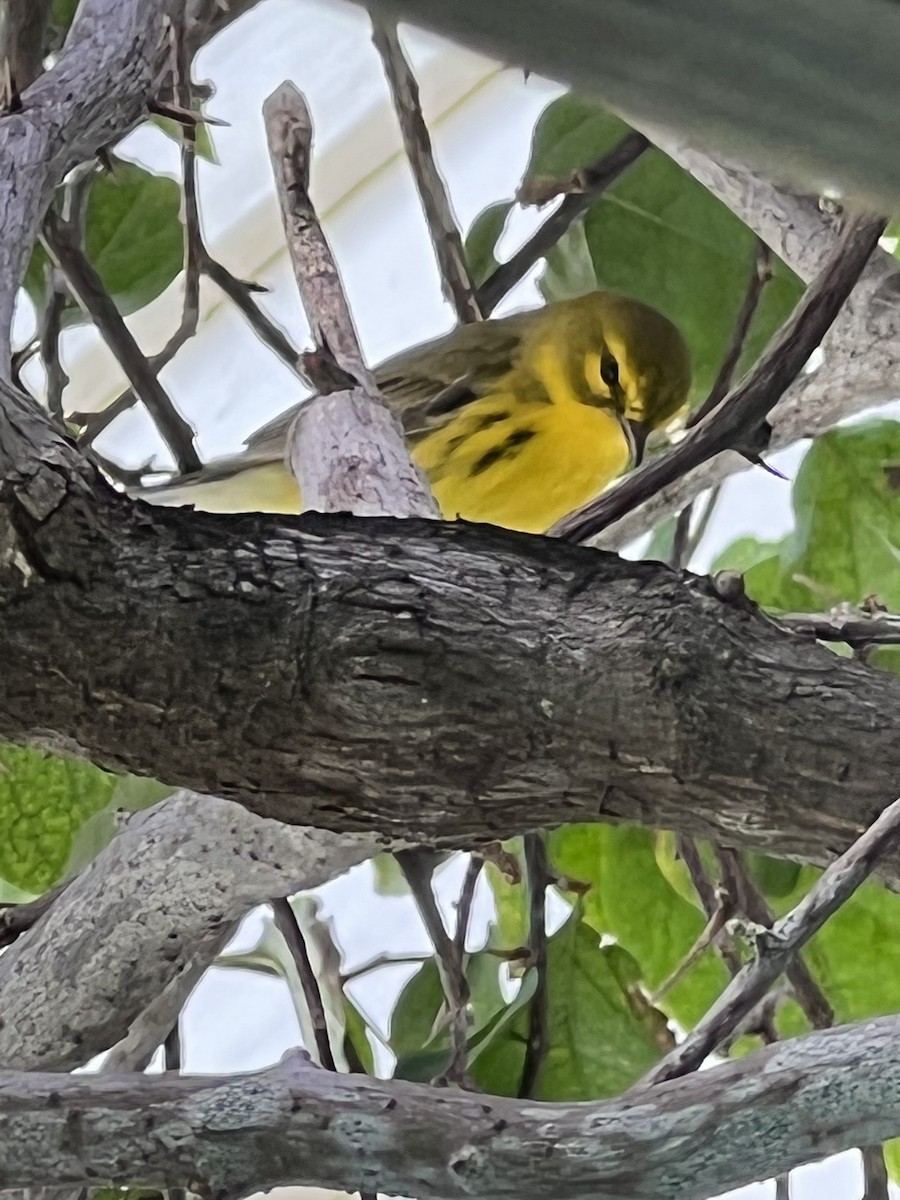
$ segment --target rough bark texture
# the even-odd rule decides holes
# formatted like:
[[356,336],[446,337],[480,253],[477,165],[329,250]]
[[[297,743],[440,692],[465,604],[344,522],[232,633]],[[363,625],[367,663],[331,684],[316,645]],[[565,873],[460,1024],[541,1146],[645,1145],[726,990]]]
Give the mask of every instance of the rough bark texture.
[[[183,793],[138,816],[62,894],[43,918],[0,957],[0,1060],[6,1068],[63,1070],[79,1066],[121,1039],[150,1002],[187,974],[182,1004],[198,970],[204,969],[249,907],[323,883],[379,850],[377,839],[292,828],[251,815],[237,804]],[[150,1053],[161,1041],[151,1029],[146,1050]]]
[[42,217],[55,188],[67,171],[128,131],[140,119],[163,71],[169,46],[164,17],[182,7],[174,0],[84,0],[72,25],[63,55],[52,71],[40,76],[22,95],[22,111],[5,115],[0,122],[0,257],[0,369],[5,376],[9,360],[9,332],[18,283],[22,277]]
[[40,1186],[49,1179],[69,1185],[136,1181],[153,1186],[186,1186],[205,1195],[232,1197],[286,1183],[451,1200],[479,1197],[546,1200],[562,1195],[577,1200],[696,1200],[859,1145],[874,1144],[895,1135],[900,1121],[900,1020],[889,1018],[791,1040],[722,1067],[597,1104],[553,1104],[515,1101],[405,1083],[328,1073],[292,1056],[265,1072],[226,1079],[101,1078],[0,1073],[0,1187]]
[[237,800],[285,821],[452,843],[577,820],[623,819],[717,835],[720,840],[821,860],[841,849],[895,794],[900,773],[900,680],[780,632],[746,605],[720,600],[708,581],[544,539],[457,524],[309,515],[288,521],[254,516],[220,517],[129,505],[97,495],[86,510],[82,481],[75,476],[69,497],[43,517],[21,502],[12,486],[0,491],[0,528],[7,531],[8,556],[0,568],[0,736],[79,748],[97,761]]

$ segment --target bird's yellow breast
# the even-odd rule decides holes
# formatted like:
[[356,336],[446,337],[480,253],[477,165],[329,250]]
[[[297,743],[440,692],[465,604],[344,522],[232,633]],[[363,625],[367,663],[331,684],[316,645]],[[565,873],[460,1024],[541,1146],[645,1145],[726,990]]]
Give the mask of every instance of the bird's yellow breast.
[[499,392],[467,405],[456,418],[415,445],[413,460],[425,471],[444,518],[488,523],[525,532],[540,533],[594,497],[607,483],[627,469],[631,450],[618,419],[607,411],[582,404],[562,406],[545,402],[524,403],[511,393]]

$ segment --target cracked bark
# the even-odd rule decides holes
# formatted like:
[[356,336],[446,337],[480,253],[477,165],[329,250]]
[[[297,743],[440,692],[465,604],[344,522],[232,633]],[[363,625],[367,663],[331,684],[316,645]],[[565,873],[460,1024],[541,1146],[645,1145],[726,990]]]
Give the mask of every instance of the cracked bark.
[[88,507],[84,480],[73,475],[72,494],[37,518],[8,485],[0,494],[0,531],[6,526],[8,553],[0,571],[4,671],[0,680],[0,736],[78,749],[97,762],[238,800],[262,815],[286,821],[454,845],[565,822],[597,819],[638,821],[822,862],[841,850],[895,794],[900,752],[895,732],[900,705],[900,680],[779,631],[745,603],[725,603],[706,580],[552,541],[483,528],[390,518],[215,516],[137,506],[95,492]]

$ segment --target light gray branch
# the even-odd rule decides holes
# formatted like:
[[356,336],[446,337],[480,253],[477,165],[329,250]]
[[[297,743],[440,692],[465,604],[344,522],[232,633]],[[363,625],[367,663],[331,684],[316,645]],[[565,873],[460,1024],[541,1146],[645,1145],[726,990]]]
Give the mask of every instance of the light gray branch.
[[795,959],[803,947],[871,874],[881,856],[894,846],[900,833],[900,802],[900,798],[888,806],[848,850],[829,866],[816,883],[796,906],[769,929],[759,929],[756,934],[756,955],[732,980],[710,1009],[679,1045],[648,1073],[646,1083],[661,1082],[698,1069],[710,1053],[729,1038],[747,1015],[763,998],[770,987]]
[[0,292],[0,377],[8,379],[10,355],[9,334],[16,294],[37,234],[39,223],[57,185],[69,169],[95,154],[98,148],[122,136],[140,120],[165,65],[168,46],[164,21],[176,0],[82,0],[59,62],[23,93],[23,110],[0,119]]
[[175,1016],[197,976],[221,948],[239,918],[254,905],[323,883],[379,851],[378,839],[370,836],[342,836],[285,826],[252,815],[232,802],[182,792],[136,818],[59,897],[44,917],[0,957],[0,1063],[18,1069],[73,1068],[120,1040],[151,1001],[165,1010],[142,1018],[140,1040],[131,1039],[121,1060],[132,1064],[152,1044],[174,1008]]
[[[313,131],[306,100],[292,83],[284,82],[264,103],[264,118],[290,258],[318,352],[306,357],[311,380],[321,394],[301,407],[288,436],[287,459],[300,486],[304,507],[320,511],[350,511],[359,515],[438,516],[438,511],[422,474],[411,462],[399,423],[380,396],[373,375],[366,366],[335,261],[308,194]],[[344,379],[328,379],[338,371]]]
[[525,1102],[323,1071],[294,1053],[264,1072],[228,1078],[104,1077],[0,1073],[0,1187],[92,1184],[96,1179],[153,1186],[188,1186],[205,1194],[234,1197],[286,1183],[451,1200],[550,1200],[561,1195],[577,1200],[698,1200],[859,1145],[871,1145],[895,1135],[900,1122],[900,1019],[892,1017],[783,1042],[723,1066],[595,1105]]

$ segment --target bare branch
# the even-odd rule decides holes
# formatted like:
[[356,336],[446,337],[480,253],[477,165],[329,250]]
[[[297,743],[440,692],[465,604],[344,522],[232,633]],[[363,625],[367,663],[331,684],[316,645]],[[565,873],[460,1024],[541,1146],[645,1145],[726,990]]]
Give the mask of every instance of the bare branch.
[[364,361],[352,317],[331,251],[315,213],[308,192],[312,134],[311,118],[304,98],[292,83],[284,82],[264,103],[264,118],[289,251],[301,297],[317,346],[317,360],[334,364],[352,386],[342,383],[337,391],[331,368],[313,379],[309,357],[306,364],[314,385],[324,394],[302,406],[290,429],[286,456],[299,483],[305,507],[326,511],[350,511],[360,515],[435,516],[439,513],[421,473],[411,463],[399,423],[380,397],[373,376]]
[[464,323],[481,320],[483,315],[476,300],[474,284],[470,274],[459,229],[454,216],[446,186],[437,169],[430,136],[422,114],[417,82],[402,47],[395,22],[390,19],[374,19],[373,24],[373,42],[380,56],[400,126],[406,153],[424,212],[439,269],[445,297],[454,308],[459,322]]
[[[761,928],[771,929],[776,923],[775,915],[762,894],[756,886],[739,854],[731,848],[716,846],[714,850],[721,866],[723,883],[734,897],[737,909],[751,921]],[[834,1011],[799,953],[796,958],[788,965],[785,973],[791,985],[796,999],[813,1028],[821,1029],[830,1027],[834,1022]]]
[[821,614],[792,614],[780,615],[773,618],[779,626],[800,637],[831,642],[843,642],[854,647],[860,647],[900,644],[900,616],[889,614],[872,617],[865,617],[849,613],[842,607],[831,613]]
[[[296,1051],[266,1071],[229,1077],[104,1076],[0,1072],[0,1157],[5,1187],[109,1183],[188,1187],[202,1195],[237,1196],[270,1189],[290,1178],[296,1185],[461,1200],[477,1195],[505,1200],[549,1200],[562,1194],[575,1200],[621,1195],[647,1200],[700,1200],[848,1149],[893,1137],[900,1117],[900,1020],[889,1017],[780,1043],[733,1062],[655,1087],[636,1089],[621,1100],[576,1104],[542,1104],[324,1071]],[[859,1086],[859,1062],[869,1065],[864,1088]]]
[[466,952],[466,944],[472,906],[474,899],[477,883],[484,864],[484,859],[475,853],[471,853],[469,859],[457,906],[457,921],[454,940],[457,953],[462,958]]
[[771,279],[771,254],[765,243],[758,239],[754,262],[745,296],[732,335],[731,341],[709,395],[703,404],[689,418],[687,429],[697,425],[724,399],[731,388],[734,375],[744,349],[751,326],[766,285]]
[[525,835],[524,843],[526,874],[529,891],[529,964],[537,973],[537,985],[529,1007],[529,1025],[522,1072],[517,1093],[520,1098],[528,1098],[533,1095],[548,1047],[549,970],[547,952],[546,913],[546,894],[550,878],[543,835],[537,832]]
[[275,926],[283,938],[290,952],[299,977],[309,1012],[316,1044],[317,1060],[322,1067],[331,1071],[337,1070],[328,1030],[328,1024],[321,993],[305,942],[294,912],[287,898],[279,898],[271,902]]
[[884,1156],[884,1151],[881,1145],[865,1146],[861,1151],[864,1180],[864,1189],[861,1200],[890,1200],[889,1178]]
[[[76,1067],[122,1038],[153,996],[156,1014],[152,1020],[143,1017],[140,1041],[131,1040],[125,1057],[130,1066],[161,1043],[201,971],[213,960],[239,917],[255,904],[321,883],[376,852],[377,842],[370,838],[334,837],[255,818],[235,803],[183,793],[139,815],[57,899],[26,936],[21,937],[0,956],[0,1003],[5,1019],[0,1031],[0,1062],[22,1069]],[[140,894],[134,892],[134,878],[142,879]]]
[[433,852],[423,847],[400,851],[396,857],[406,879],[427,933],[434,947],[435,957],[447,1005],[451,1048],[450,1059],[441,1081],[464,1084],[466,1080],[467,1065],[470,991],[464,968],[464,951],[460,949],[458,941],[448,935],[433,892],[432,881],[437,858]]
[[672,450],[632,474],[588,506],[559,523],[552,532],[571,540],[583,540],[596,534],[638,506],[647,497],[724,450],[735,449],[756,462],[768,439],[767,414],[792,380],[797,377],[820,342],[860,276],[886,225],[882,218],[866,217],[851,219],[832,258],[817,280],[809,287],[794,312],[772,341],[755,367],[714,411]]
[[47,247],[65,274],[71,289],[90,316],[153,419],[182,472],[198,470],[201,463],[194,444],[194,433],[188,422],[178,413],[107,292],[99,276],[82,251],[75,230],[50,209],[44,223],[44,235]]
[[650,1071],[643,1083],[660,1083],[697,1069],[743,1017],[762,999],[769,987],[786,969],[806,943],[869,876],[882,855],[892,848],[900,835],[900,800],[894,800],[851,847],[827,868],[815,885],[796,907],[770,929],[758,933],[756,958],[742,969],[704,1017],[677,1048]]
[[583,189],[567,195],[559,206],[513,256],[494,271],[478,290],[477,299],[479,307],[485,316],[489,315],[506,294],[552,249],[574,222],[584,215],[606,189],[649,148],[650,142],[641,134],[631,131],[601,159],[581,172]]

